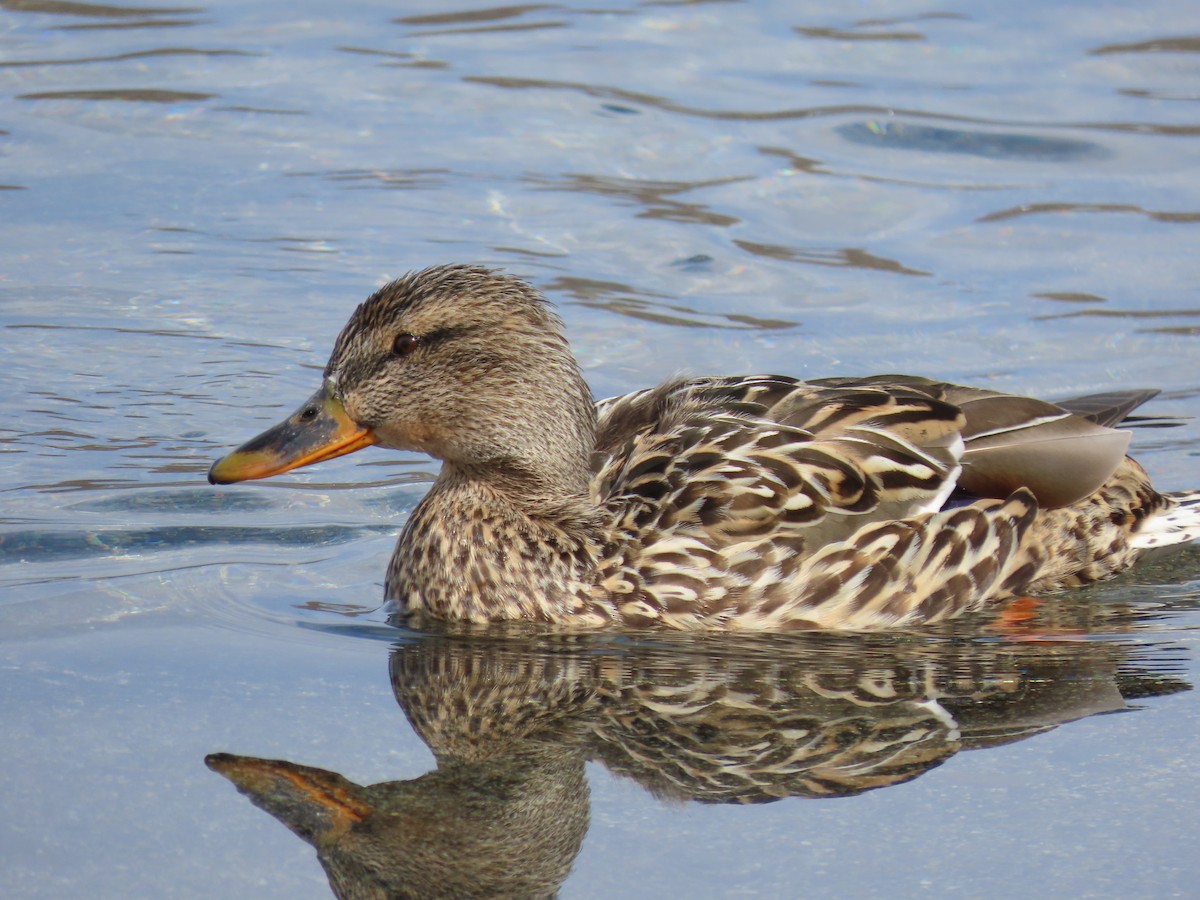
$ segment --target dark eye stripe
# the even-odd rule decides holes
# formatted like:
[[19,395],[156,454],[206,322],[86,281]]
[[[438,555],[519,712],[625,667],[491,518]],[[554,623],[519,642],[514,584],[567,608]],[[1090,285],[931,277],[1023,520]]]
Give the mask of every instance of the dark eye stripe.
[[424,335],[414,335],[410,333],[400,333],[393,340],[393,352],[398,355],[403,356],[410,354],[419,347],[429,347],[466,334],[474,329],[468,327],[446,327],[428,333]]

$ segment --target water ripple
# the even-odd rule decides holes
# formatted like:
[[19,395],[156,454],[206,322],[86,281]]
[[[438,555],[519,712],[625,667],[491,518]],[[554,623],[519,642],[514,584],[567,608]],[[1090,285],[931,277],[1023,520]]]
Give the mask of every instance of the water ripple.
[[977,222],[993,222],[1019,218],[1024,216],[1066,213],[1133,213],[1142,215],[1154,221],[1172,223],[1189,223],[1200,222],[1200,212],[1175,211],[1171,212],[1148,210],[1134,204],[1092,203],[1046,203],[1025,204],[990,213],[978,218]]
[[794,30],[805,37],[845,41],[871,41],[875,42],[904,41],[920,42],[926,40],[926,36],[918,32],[906,31],[861,31],[824,27],[809,27],[795,26]]
[[829,267],[864,269],[911,276],[930,276],[930,272],[908,267],[898,261],[873,254],[862,248],[794,248],[781,245],[763,243],[745,240],[735,240],[734,244],[751,254],[779,260]]
[[1074,162],[1087,159],[1100,159],[1110,155],[1105,149],[1092,142],[1016,133],[995,133],[933,127],[891,120],[872,120],[847,124],[834,128],[835,132],[853,143],[897,149],[939,153],[964,154],[986,158],[1044,162]]
[[126,7],[109,4],[97,4],[67,0],[0,0],[0,7],[16,12],[25,12],[52,15],[87,16],[99,18],[126,19],[150,15],[179,15],[205,12],[205,8],[195,7]]
[[379,525],[343,526],[329,525],[292,527],[280,526],[255,526],[180,525],[157,528],[93,529],[75,531],[42,529],[15,531],[0,534],[0,564],[20,564],[54,562],[83,557],[129,557],[154,552],[187,550],[215,546],[267,545],[273,547],[301,547],[308,548],[346,543],[365,536],[394,533],[395,527]]
[[698,181],[659,181],[587,174],[569,174],[556,178],[541,175],[529,176],[527,180],[535,187],[543,190],[580,192],[631,200],[645,207],[638,217],[727,227],[742,222],[738,217],[710,211],[706,205],[673,199],[675,195],[715,186],[721,186],[754,180],[754,175],[734,176]]
[[664,296],[639,290],[626,284],[574,276],[560,276],[545,286],[549,292],[569,294],[577,298],[576,305],[605,310],[639,320],[681,327],[712,327],[740,330],[775,330],[791,328],[799,324],[794,321],[759,317],[736,312],[707,312],[676,302],[665,302],[651,298]]
[[1139,53],[1200,53],[1200,36],[1187,36],[1183,37],[1163,37],[1140,42],[1104,45],[1087,51],[1091,55],[1105,55]]
[[1130,133],[1188,136],[1200,134],[1200,125],[1144,122],[1037,122],[1003,119],[991,119],[966,115],[870,104],[840,104],[757,111],[707,108],[676,102],[655,94],[608,86],[569,81],[505,76],[464,76],[463,82],[482,84],[512,90],[550,90],[575,92],[601,100],[617,100],[704,119],[757,122],[811,119],[844,116],[875,116],[887,119],[921,119],[989,126],[1101,130]]
[[268,55],[261,52],[227,49],[203,49],[171,47],[101,56],[93,56],[53,59],[14,60],[0,60],[0,68],[10,68],[40,66],[67,66],[133,60],[160,57],[189,56],[216,57],[223,56],[256,57]]
[[170,103],[183,102],[196,102],[216,98],[218,94],[196,92],[138,88],[118,88],[116,89],[83,89],[34,92],[16,95],[16,99],[37,100],[113,100],[129,102]]

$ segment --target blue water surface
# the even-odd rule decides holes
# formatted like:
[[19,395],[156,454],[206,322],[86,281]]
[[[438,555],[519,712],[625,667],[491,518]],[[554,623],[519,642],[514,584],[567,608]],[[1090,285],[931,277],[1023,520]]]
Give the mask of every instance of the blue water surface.
[[[214,458],[287,413],[314,390],[333,338],[356,303],[388,279],[435,262],[484,262],[526,276],[555,300],[597,397],[642,387],[677,373],[781,372],[806,376],[902,371],[1054,398],[1127,386],[1163,389],[1147,410],[1171,424],[1135,431],[1133,449],[1164,491],[1200,486],[1200,3],[1147,3],[677,2],[228,2],[152,7],[0,0],[0,546],[0,809],[0,894],[6,897],[326,897],[331,889],[314,848],[275,819],[300,808],[280,785],[309,783],[292,768],[265,794],[241,796],[210,753],[269,759],[336,772],[355,785],[426,780],[368,795],[342,785],[308,820],[358,822],[380,808],[405,825],[384,868],[420,884],[401,850],[444,830],[436,865],[481,879],[533,854],[525,832],[560,835],[539,891],[569,897],[1185,897],[1196,890],[1200,714],[1200,556],[1169,554],[1111,584],[1043,603],[1024,620],[984,617],[936,634],[736,644],[599,638],[581,647],[527,642],[465,644],[391,628],[381,604],[383,569],[399,528],[437,469],[433,460],[372,450],[260,484],[211,488],[203,476]],[[488,850],[462,821],[464,759],[514,786],[508,800],[480,796],[479,826],[529,815]]]

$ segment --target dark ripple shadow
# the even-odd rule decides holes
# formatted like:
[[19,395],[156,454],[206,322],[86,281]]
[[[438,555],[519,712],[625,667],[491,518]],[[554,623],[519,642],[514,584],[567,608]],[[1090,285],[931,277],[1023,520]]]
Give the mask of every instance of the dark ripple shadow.
[[1148,310],[1125,310],[1109,308],[1091,308],[1083,310],[1040,316],[1035,320],[1044,320],[1089,317],[1112,318],[1130,318],[1134,319],[1147,318],[1182,317],[1194,318],[1200,316],[1200,309]]
[[987,126],[1092,130],[1172,136],[1189,136],[1200,134],[1200,125],[1183,125],[1146,122],[1060,122],[1047,123],[984,118],[923,110],[867,104],[846,104],[757,111],[711,109],[676,102],[658,95],[608,86],[566,81],[505,76],[465,76],[462,81],[512,90],[555,90],[575,92],[603,101],[616,101],[704,119],[736,121],[773,121],[800,120],[844,116],[873,116],[885,119],[919,119]]
[[548,176],[529,176],[525,180],[537,189],[551,191],[565,191],[614,197],[641,205],[644,209],[637,214],[638,218],[657,219],[685,223],[710,225],[725,227],[739,224],[742,220],[732,215],[713,212],[704,204],[690,203],[675,199],[675,195],[715,186],[721,186],[754,180],[754,176],[736,176],[694,181],[668,181],[646,180],[588,174],[568,173],[556,178]]
[[158,528],[92,529],[73,531],[35,529],[0,533],[0,564],[21,564],[55,562],[86,557],[128,556],[156,552],[186,550],[214,546],[268,545],[274,547],[316,547],[346,543],[368,535],[393,534],[397,529],[391,525],[338,526],[334,525],[289,527],[277,526],[206,526],[178,525]]
[[306,116],[311,114],[308,111],[295,109],[283,109],[259,107],[240,105],[235,105],[231,106],[222,106],[212,107],[213,111],[235,112],[262,115],[297,116]]
[[1103,45],[1089,50],[1088,55],[1107,55],[1137,53],[1200,53],[1200,36],[1186,36],[1182,37],[1162,37],[1140,42]]
[[[195,333],[191,331],[169,330],[165,327],[155,328],[141,328],[129,326],[84,325],[60,323],[43,323],[22,322],[5,324],[5,329],[22,330],[73,331],[183,338],[191,340],[216,341],[226,342],[228,339],[220,335]],[[291,349],[283,346],[250,341],[231,341],[231,345],[253,347],[271,347],[283,350]]]
[[556,4],[518,4],[438,13],[430,13],[406,16],[393,19],[394,23],[419,26],[463,24],[504,21],[522,16],[530,12],[549,10],[562,10],[563,6]]
[[[999,183],[977,183],[930,179],[890,177],[853,171],[839,171],[827,168],[824,161],[802,155],[786,147],[770,146],[760,146],[755,149],[764,156],[781,158],[789,168],[801,173],[829,177],[853,179],[871,183],[959,191],[996,191],[1013,189],[1015,185]],[[944,174],[939,170],[934,170],[930,173],[936,176]]]
[[470,176],[442,168],[394,169],[342,169],[323,171],[286,172],[284,177],[305,178],[316,178],[342,185],[349,189],[381,188],[395,190],[433,189],[446,187],[454,179],[462,179]]
[[718,110],[677,103],[659,95],[609,86],[557,80],[498,76],[464,76],[463,81],[512,90],[527,90],[534,89],[576,92],[599,100],[623,102],[706,119],[745,121],[765,121],[794,120],[852,114],[897,115],[923,116],[954,121],[976,121],[964,117],[949,115],[941,115],[869,105],[853,104],[759,111]]
[[384,67],[407,68],[419,68],[440,69],[449,68],[449,63],[439,60],[431,59],[421,54],[416,53],[352,46],[340,46],[336,50],[345,53],[373,57],[378,57],[385,60],[379,64]]
[[63,25],[55,27],[60,30],[117,30],[141,28],[155,28],[193,26],[203,24],[202,20],[162,19],[147,19],[135,21],[124,21],[117,23]]
[[248,57],[261,57],[270,55],[266,53],[227,49],[218,49],[206,50],[190,48],[161,48],[159,49],[131,52],[104,56],[80,57],[57,59],[43,59],[12,61],[0,60],[0,68],[30,67],[37,66],[65,66],[144,59],[148,58],[186,56],[215,57],[227,56]]
[[1139,332],[1185,336],[1200,336],[1200,325],[1194,326],[1166,326],[1155,328],[1138,329]]
[[1094,294],[1085,292],[1057,291],[1035,293],[1031,296],[1060,302],[1077,303],[1101,303],[1108,302],[1108,298]]
[[18,12],[57,16],[66,16],[97,19],[102,21],[54,25],[53,29],[73,31],[173,27],[200,25],[202,20],[185,17],[208,11],[201,7],[134,7],[78,2],[71,0],[0,0],[0,9]]
[[[594,10],[577,10],[557,4],[521,4],[485,7],[480,10],[457,10],[453,12],[424,13],[392,19],[392,23],[410,26],[409,37],[431,37],[460,35],[501,34],[514,31],[544,31],[548,29],[569,28],[569,17],[602,11]],[[532,22],[514,22],[530,13],[555,13]],[[605,14],[619,14],[626,11],[604,9]]]
[[413,37],[424,37],[489,33],[501,33],[535,31],[568,27],[567,22],[561,21],[518,23],[502,25],[420,30],[408,32]]
[[1106,149],[1092,142],[1015,133],[984,132],[936,127],[896,121],[872,120],[845,124],[833,130],[850,143],[894,149],[935,153],[960,154],[998,160],[1041,162],[1072,162],[1102,159],[1111,155]]
[[[1073,304],[1096,304],[1109,302],[1109,298],[1086,292],[1060,291],[1032,292],[1031,297]],[[1170,316],[1192,316],[1200,311],[1180,310],[1140,311],[1130,311],[1117,310],[1108,312],[1114,318],[1140,318]],[[1200,326],[1183,325],[1136,329],[1139,333],[1158,333],[1188,335],[1200,334]],[[1076,318],[1082,316],[1103,316],[1104,312],[1084,310],[1075,312],[1050,314],[1034,317],[1034,320],[1040,320],[1062,318]],[[1128,417],[1125,423],[1133,427],[1138,424],[1135,420],[1141,417]]]
[[922,42],[928,39],[921,32],[909,31],[861,31],[828,27],[811,27],[795,26],[793,30],[805,37],[812,38],[845,41],[872,42]]
[[67,505],[67,509],[85,512],[140,512],[149,514],[208,512],[255,512],[278,508],[277,502],[260,494],[242,491],[236,492],[219,492],[208,489],[190,490],[137,490],[102,498],[82,501]]
[[126,102],[170,103],[206,101],[221,95],[197,92],[136,88],[117,88],[115,89],[86,89],[34,92],[16,95],[16,99],[33,100],[86,100],[99,101],[112,100]]
[[1153,89],[1142,89],[1128,88],[1118,90],[1119,94],[1126,96],[1157,101],[1194,102],[1200,101],[1200,94]]
[[[1032,317],[1034,321],[1058,319],[1087,318],[1143,319],[1180,318],[1193,318],[1200,317],[1200,309],[1146,310],[1127,310],[1105,307],[1103,308],[1088,308],[1070,312],[1045,315]],[[1185,324],[1135,328],[1135,332],[1145,334],[1159,334],[1179,336],[1200,336],[1200,325]]]
[[970,17],[960,13],[940,12],[935,11],[916,15],[881,18],[862,19],[854,22],[848,27],[793,26],[793,30],[804,37],[827,40],[869,42],[922,42],[928,39],[924,33],[914,30],[877,30],[881,29],[892,29],[896,26],[911,25],[916,22],[937,20],[970,21]]
[[933,273],[906,266],[898,261],[873,254],[862,248],[794,248],[781,245],[742,240],[734,240],[735,245],[753,255],[778,260],[827,267],[863,269],[910,276],[926,277]]
[[1065,213],[1132,213],[1144,216],[1154,221],[1168,223],[1193,223],[1200,222],[1200,212],[1171,212],[1148,210],[1133,204],[1091,203],[1045,203],[1024,204],[984,215],[976,219],[978,223],[1008,220],[1033,215],[1041,215]]
[[564,293],[577,298],[574,304],[593,309],[601,309],[639,320],[666,325],[696,328],[703,327],[736,330],[779,330],[798,326],[796,321],[762,318],[741,313],[723,312],[708,312],[675,302],[663,302],[657,299],[666,295],[643,291],[622,283],[572,276],[560,276],[544,286],[545,290],[552,293]]
[[97,18],[120,19],[136,18],[140,16],[196,14],[207,11],[200,7],[129,7],[106,4],[97,4],[64,0],[0,0],[0,7],[15,12],[25,12],[49,15],[88,16]]

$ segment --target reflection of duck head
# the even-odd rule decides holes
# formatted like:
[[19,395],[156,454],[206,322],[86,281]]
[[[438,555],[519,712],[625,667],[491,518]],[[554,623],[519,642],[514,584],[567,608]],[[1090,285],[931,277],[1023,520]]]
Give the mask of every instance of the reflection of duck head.
[[340,898],[445,897],[551,897],[565,878],[581,845],[588,826],[588,794],[582,757],[555,744],[530,740],[502,755],[470,761],[443,760],[437,769],[413,780],[360,786],[333,772],[282,761],[212,753],[205,761],[257,804],[315,847],[335,894]]
[[570,869],[588,826],[588,793],[582,765],[592,757],[661,797],[710,803],[761,803],[784,798],[845,796],[912,780],[959,752],[1016,741],[1093,714],[1126,708],[1122,692],[1167,693],[1187,685],[1132,658],[1142,648],[1110,642],[1016,642],[813,635],[710,639],[662,635],[643,645],[602,635],[529,638],[426,636],[396,646],[389,665],[394,693],[410,722],[437,757],[438,769],[416,779],[361,787],[330,771],[215,753],[207,761],[259,805],[315,846],[338,896],[553,896]]

